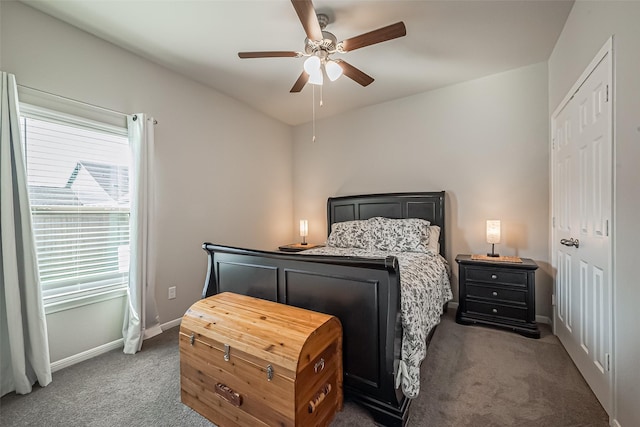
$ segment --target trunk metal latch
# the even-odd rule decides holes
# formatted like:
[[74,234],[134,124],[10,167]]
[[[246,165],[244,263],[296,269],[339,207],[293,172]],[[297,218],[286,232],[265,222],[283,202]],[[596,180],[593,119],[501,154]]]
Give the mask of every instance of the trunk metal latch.
[[230,359],[230,346],[227,344],[225,344],[224,347],[224,360],[228,362]]
[[267,376],[267,380],[270,381],[273,379],[274,370],[271,364],[268,364],[266,370]]

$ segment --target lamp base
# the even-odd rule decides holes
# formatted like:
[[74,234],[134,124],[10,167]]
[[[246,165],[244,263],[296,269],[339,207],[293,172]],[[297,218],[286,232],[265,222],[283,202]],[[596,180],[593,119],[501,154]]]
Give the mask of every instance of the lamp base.
[[302,242],[299,244],[304,245],[308,245],[308,243],[306,242]]
[[496,244],[492,243],[492,249],[491,253],[487,253],[487,256],[490,257],[499,257],[499,254],[495,253],[494,249]]

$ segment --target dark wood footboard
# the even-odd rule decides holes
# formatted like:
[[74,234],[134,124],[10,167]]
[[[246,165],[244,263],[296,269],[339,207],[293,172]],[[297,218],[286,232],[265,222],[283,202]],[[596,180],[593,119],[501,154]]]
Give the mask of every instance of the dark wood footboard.
[[[400,358],[402,331],[400,316],[400,282],[398,262],[395,256],[379,259],[290,254],[239,249],[205,243],[203,247],[209,255],[209,264],[203,297],[226,291],[234,292],[288,304],[334,315],[341,320],[343,328],[344,396],[362,405],[370,411],[377,423],[386,426],[405,426],[411,401],[394,385],[394,374],[397,362]],[[390,218],[420,218],[440,227],[438,242],[441,255],[445,256],[445,191],[356,195],[329,198],[327,202],[327,226],[330,233],[332,224],[345,221],[362,220],[378,216]]]
[[203,248],[208,254],[209,266],[202,297],[206,297],[222,292],[228,291],[278,302],[333,315],[339,318],[343,326],[344,389],[345,397],[360,403],[372,413],[376,422],[388,426],[402,426],[406,422],[410,402],[394,384],[394,371],[399,359],[402,333],[400,318],[400,282],[398,262],[394,256],[379,259],[290,254],[243,249],[204,243]]

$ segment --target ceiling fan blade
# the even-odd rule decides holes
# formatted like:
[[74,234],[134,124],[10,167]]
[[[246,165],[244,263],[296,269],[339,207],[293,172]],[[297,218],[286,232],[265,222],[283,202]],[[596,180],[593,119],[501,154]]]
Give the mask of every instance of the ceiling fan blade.
[[239,52],[238,55],[241,58],[258,58],[279,57],[297,57],[299,52],[289,51],[263,51],[261,52]]
[[375,79],[350,64],[342,60],[338,60],[340,61],[336,61],[343,70],[343,74],[363,86],[367,86],[373,82]]
[[309,74],[308,74],[304,71],[302,71],[302,73],[294,84],[290,91],[292,93],[296,93],[301,91],[307,82],[309,78]]
[[319,23],[317,17],[313,4],[311,0],[291,0],[294,8],[298,16],[307,35],[310,40],[318,41],[323,39],[322,31]]
[[352,51],[364,47],[378,43],[401,37],[406,35],[406,28],[403,22],[400,22],[351,38],[345,40],[340,43],[344,52]]

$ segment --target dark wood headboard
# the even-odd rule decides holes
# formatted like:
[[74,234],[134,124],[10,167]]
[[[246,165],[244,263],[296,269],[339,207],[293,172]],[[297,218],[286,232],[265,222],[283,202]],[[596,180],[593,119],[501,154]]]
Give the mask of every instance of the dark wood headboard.
[[390,218],[418,218],[428,220],[433,225],[437,225],[441,228],[439,241],[440,245],[440,254],[445,257],[445,191],[438,192],[396,193],[347,196],[329,198],[327,206],[328,232],[329,236],[332,223],[354,220],[364,220],[378,216]]

